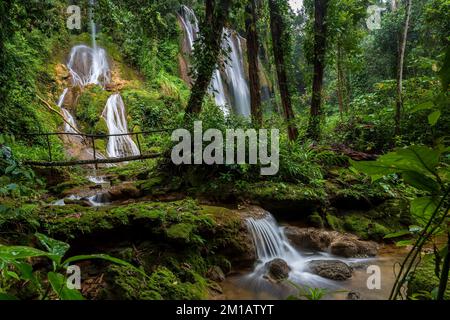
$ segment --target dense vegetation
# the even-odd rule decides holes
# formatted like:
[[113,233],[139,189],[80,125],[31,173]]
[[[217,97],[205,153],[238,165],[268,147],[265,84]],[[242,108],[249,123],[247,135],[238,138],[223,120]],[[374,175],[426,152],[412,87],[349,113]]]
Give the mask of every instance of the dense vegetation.
[[[114,83],[111,88],[93,84],[77,89],[76,103],[69,106],[81,132],[95,135],[96,150],[106,155],[108,128],[102,113],[111,92],[120,92],[126,107],[129,132],[169,129],[155,134],[138,134],[141,151],[159,153],[159,157],[99,169],[110,180],[113,206],[89,207],[79,199],[60,207],[51,205],[58,199],[97,187],[85,177],[93,170],[84,166],[43,168],[26,165],[27,160],[48,160],[48,144],[53,160],[74,160],[66,141],[58,135],[38,136],[32,134],[61,131],[65,122],[54,106],[71,77],[65,65],[72,46],[82,43],[90,45],[89,0],[71,1],[81,7],[81,29],[67,30],[67,0],[10,0],[0,4],[0,299],[112,299],[205,299],[218,294],[217,266],[225,272],[252,263],[250,240],[243,233],[245,226],[238,214],[240,205],[256,204],[287,220],[301,220],[310,226],[354,233],[361,239],[410,246],[390,298],[447,299],[450,250],[449,208],[450,204],[450,151],[448,142],[450,129],[450,0],[304,0],[302,8],[294,13],[287,0],[185,0],[97,0],[93,6],[97,43],[108,53]],[[275,176],[260,176],[260,164],[174,165],[170,157],[172,128],[192,128],[194,120],[203,121],[203,132],[212,127],[224,132],[231,128],[276,128],[280,130],[279,171]],[[207,88],[216,68],[223,69],[230,51],[221,47],[221,35],[224,25],[248,39],[244,44],[244,63],[250,91],[251,115],[250,119],[234,114],[224,115]],[[184,33],[178,13],[182,4],[194,9],[201,23],[192,58],[182,50]],[[65,287],[66,269],[77,260],[89,269],[81,292]],[[371,30],[366,25],[368,5],[383,6],[380,28]],[[182,67],[186,59],[192,67],[187,71]],[[408,282],[408,293],[400,290]]]

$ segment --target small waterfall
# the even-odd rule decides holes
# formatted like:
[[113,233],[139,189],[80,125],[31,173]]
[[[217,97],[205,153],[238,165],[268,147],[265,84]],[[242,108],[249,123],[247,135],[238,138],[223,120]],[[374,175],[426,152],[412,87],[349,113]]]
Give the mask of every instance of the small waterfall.
[[[63,92],[59,98],[57,104],[59,106],[64,117],[67,122],[64,123],[64,131],[68,133],[78,133],[73,129],[78,127],[77,126],[74,118],[70,112],[65,108],[63,106],[64,100],[67,94],[69,89],[65,88]],[[68,122],[69,123],[71,124],[69,126]]]
[[292,247],[283,232],[281,227],[279,227],[273,216],[269,213],[267,213],[263,218],[256,219],[252,217],[248,218],[246,221],[247,226],[252,236],[256,249],[258,259],[264,263],[275,258],[281,258],[285,260],[300,259],[303,257]]
[[[128,133],[126,116],[124,103],[120,95],[116,93],[109,97],[102,115],[108,125],[109,134],[123,134]],[[119,157],[139,154],[139,149],[131,138],[127,134],[122,136],[110,136],[107,145],[107,152],[109,157]]]
[[193,10],[184,5],[181,6],[180,15],[180,19],[181,21],[186,34],[185,40],[187,40],[187,44],[189,52],[193,53],[194,47],[194,41],[196,40],[199,29],[198,24],[198,20]]
[[228,61],[225,65],[225,72],[227,76],[226,80],[228,81],[233,100],[233,106],[236,113],[245,117],[250,117],[250,93],[244,70],[244,60],[240,36],[228,29],[224,29],[224,47],[228,44],[230,47],[230,55]]

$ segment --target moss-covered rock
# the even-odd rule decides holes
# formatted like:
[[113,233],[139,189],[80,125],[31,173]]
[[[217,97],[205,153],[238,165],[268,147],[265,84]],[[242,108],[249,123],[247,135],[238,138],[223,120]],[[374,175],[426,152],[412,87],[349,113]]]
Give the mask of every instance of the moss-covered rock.
[[[435,273],[435,262],[433,254],[428,254],[421,259],[421,260],[408,283],[408,296],[412,296],[418,294],[420,299],[427,298],[430,296],[422,294],[425,292],[429,293],[439,286],[439,280]],[[445,299],[450,299],[450,279],[447,285],[447,289],[445,295]]]

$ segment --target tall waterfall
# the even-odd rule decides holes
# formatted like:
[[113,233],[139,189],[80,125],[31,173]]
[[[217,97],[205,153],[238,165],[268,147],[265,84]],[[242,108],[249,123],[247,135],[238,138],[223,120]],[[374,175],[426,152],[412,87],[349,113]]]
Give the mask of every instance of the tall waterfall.
[[[208,92],[214,96],[216,103],[226,115],[230,112],[226,107],[227,104],[233,107],[234,111],[238,114],[247,117],[250,115],[250,97],[248,85],[245,79],[245,73],[243,63],[244,59],[239,36],[230,30],[224,28],[222,46],[225,49],[229,47],[231,51],[229,59],[225,64],[225,70],[224,75],[218,68],[214,71]],[[185,32],[185,39],[189,53],[193,52],[195,40],[199,31],[198,20],[193,10],[183,5],[181,8],[179,17],[183,28]],[[227,85],[229,94],[224,86]]]
[[[124,134],[128,133],[127,122],[125,112],[125,107],[120,94],[112,94],[107,101],[105,108],[102,115],[107,123],[109,134]],[[110,136],[107,145],[107,152],[109,157],[120,157],[130,155],[139,155],[139,149],[129,135],[123,135],[121,136]]]
[[104,49],[98,47],[92,48],[85,45],[77,45],[72,48],[67,66],[71,75],[73,85],[83,87],[89,84],[96,84],[104,86],[106,84],[110,82],[111,78],[109,65],[106,53]]
[[230,29],[224,29],[224,47],[228,44],[230,47],[230,53],[229,60],[225,65],[226,80],[228,81],[233,100],[232,104],[237,113],[246,117],[250,117],[250,93],[244,70],[244,61],[240,36],[238,34],[234,34]]

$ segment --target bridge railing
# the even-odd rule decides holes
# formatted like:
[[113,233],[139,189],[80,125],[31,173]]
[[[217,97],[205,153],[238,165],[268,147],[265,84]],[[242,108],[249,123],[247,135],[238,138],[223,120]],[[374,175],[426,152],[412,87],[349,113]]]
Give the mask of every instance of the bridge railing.
[[[154,157],[157,155],[154,154],[145,155],[142,151],[141,142],[139,136],[142,136],[159,133],[163,133],[173,131],[173,129],[157,129],[153,130],[115,134],[92,134],[69,132],[54,132],[44,133],[40,132],[36,133],[20,133],[15,136],[31,136],[35,137],[40,136],[44,136],[46,141],[48,156],[48,161],[25,161],[27,164],[36,165],[51,166],[53,165],[57,166],[79,164],[93,164],[97,167],[99,163],[112,163],[136,160]],[[62,136],[60,135],[81,137],[83,139],[91,142],[93,153],[93,159],[91,160],[58,161],[53,161],[52,147],[51,145],[50,136]],[[105,139],[114,136],[126,136],[135,137],[137,145],[140,154],[136,156],[128,156],[121,158],[98,158],[97,154],[96,139]]]

